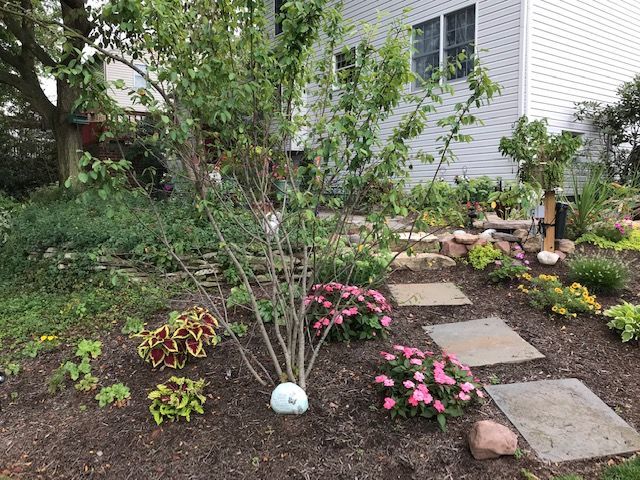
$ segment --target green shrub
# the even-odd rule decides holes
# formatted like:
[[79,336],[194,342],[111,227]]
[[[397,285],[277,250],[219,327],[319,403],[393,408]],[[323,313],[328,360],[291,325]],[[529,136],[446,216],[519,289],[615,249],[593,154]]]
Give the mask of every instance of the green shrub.
[[605,316],[612,318],[608,323],[609,328],[618,330],[624,343],[634,339],[640,339],[640,305],[633,305],[623,300],[623,303],[607,309],[604,313]]
[[174,421],[182,417],[189,421],[192,412],[203,414],[204,412],[203,406],[206,400],[203,391],[205,383],[204,379],[194,381],[187,378],[172,376],[169,381],[163,384],[159,384],[156,389],[151,392],[148,397],[152,402],[149,408],[158,426],[166,420]]
[[386,277],[392,257],[391,251],[385,250],[374,251],[370,246],[359,246],[359,248],[351,248],[345,247],[338,255],[322,257],[316,260],[315,277],[314,283],[324,283],[337,282],[352,285],[363,286],[374,286],[382,283]]
[[468,252],[468,261],[475,270],[483,270],[489,266],[490,264],[503,257],[503,253],[495,248],[490,244],[477,246]]
[[568,262],[569,271],[568,276],[571,281],[580,283],[593,291],[603,293],[609,293],[621,290],[625,288],[630,278],[630,270],[626,263],[621,260],[611,256],[593,255],[584,255],[575,257]]
[[602,475],[601,480],[640,480],[640,456],[637,456],[629,460],[618,465],[609,467],[605,469]]

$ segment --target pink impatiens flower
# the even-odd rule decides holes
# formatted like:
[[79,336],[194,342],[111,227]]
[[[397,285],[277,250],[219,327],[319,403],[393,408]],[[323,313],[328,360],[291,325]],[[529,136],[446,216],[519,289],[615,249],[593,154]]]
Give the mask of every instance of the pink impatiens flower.
[[474,385],[468,382],[466,382],[460,385],[461,390],[465,393],[469,393],[471,391],[475,389]]
[[419,382],[423,382],[425,377],[424,378],[424,374],[420,372],[415,372],[414,377],[415,380]]
[[410,380],[405,380],[403,383],[404,387],[408,389],[414,389],[415,387],[415,383]]
[[479,398],[484,398],[485,396],[483,392],[479,390],[476,390],[476,394],[477,394]]
[[415,365],[422,365],[422,360],[417,358],[414,358],[410,360],[410,364]]
[[445,411],[445,407],[444,406],[440,400],[436,400],[433,404],[433,406],[436,410],[437,412],[441,413]]
[[387,352],[380,352],[381,356],[386,360],[388,361],[392,361],[396,359],[396,356]]
[[376,383],[383,383],[389,378],[385,375],[380,375],[376,376],[374,380],[375,380]]
[[391,324],[392,320],[390,317],[385,315],[381,318],[380,322],[383,327],[387,327]]
[[390,397],[386,397],[384,400],[384,402],[383,407],[388,410],[391,410],[396,404],[395,400],[394,399]]
[[458,398],[463,401],[467,401],[471,399],[471,397],[467,394],[461,391],[458,395]]

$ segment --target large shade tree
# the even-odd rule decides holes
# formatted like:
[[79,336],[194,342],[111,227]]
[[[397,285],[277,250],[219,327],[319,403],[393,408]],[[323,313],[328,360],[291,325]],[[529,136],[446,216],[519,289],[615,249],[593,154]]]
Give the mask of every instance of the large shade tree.
[[[77,174],[82,141],[79,129],[73,122],[73,112],[80,94],[79,88],[70,84],[61,76],[56,77],[56,97],[55,102],[48,98],[41,83],[43,76],[62,67],[69,67],[79,62],[85,39],[91,32],[90,10],[86,0],[1,0],[0,5],[0,83],[10,88],[19,101],[26,101],[30,107],[41,116],[54,135],[56,143],[58,170],[58,179],[62,181]],[[51,23],[58,23],[57,35],[52,35]]]

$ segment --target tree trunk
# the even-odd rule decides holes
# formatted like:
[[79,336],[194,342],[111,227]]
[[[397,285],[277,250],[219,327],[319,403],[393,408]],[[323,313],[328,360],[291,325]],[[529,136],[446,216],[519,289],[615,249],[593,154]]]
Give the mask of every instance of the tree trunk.
[[83,147],[81,134],[79,128],[75,125],[71,124],[67,121],[60,122],[56,121],[53,125],[53,131],[56,143],[59,185],[63,185],[69,177],[76,177],[79,171],[79,161]]
[[79,160],[83,150],[81,131],[78,125],[71,123],[74,105],[79,97],[79,92],[76,87],[71,86],[63,80],[57,80],[57,107],[52,119],[52,127],[56,142],[58,170],[58,177],[60,185],[63,185],[69,177],[76,177],[79,171]]

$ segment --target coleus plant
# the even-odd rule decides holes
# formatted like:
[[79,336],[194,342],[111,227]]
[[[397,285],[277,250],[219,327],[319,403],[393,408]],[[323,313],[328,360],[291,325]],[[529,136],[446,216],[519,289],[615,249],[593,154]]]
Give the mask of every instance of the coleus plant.
[[158,384],[156,389],[150,392],[148,397],[152,402],[149,408],[158,426],[166,419],[173,421],[181,417],[189,421],[192,412],[203,414],[204,412],[203,405],[207,399],[203,394],[205,383],[204,378],[196,381],[187,378],[172,376],[168,382],[162,384]]
[[217,345],[218,339],[214,329],[218,327],[218,321],[207,309],[200,307],[194,307],[177,315],[173,320],[153,331],[144,331],[137,335],[143,339],[137,349],[139,356],[154,367],[162,366],[172,368],[183,368],[189,356],[196,357],[206,357],[205,345]]

